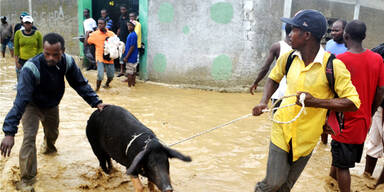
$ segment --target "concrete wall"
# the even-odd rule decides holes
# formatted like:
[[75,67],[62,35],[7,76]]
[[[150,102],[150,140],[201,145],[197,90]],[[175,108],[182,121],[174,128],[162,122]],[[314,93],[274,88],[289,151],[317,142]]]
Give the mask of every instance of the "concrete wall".
[[[79,45],[78,40],[72,40],[73,37],[78,36],[78,30],[77,7],[77,0],[32,0],[32,16],[34,20],[34,23],[43,35],[49,32],[56,32],[62,35],[66,42],[66,52],[71,54],[78,55],[79,53]],[[0,10],[1,8],[1,14],[6,16],[10,19],[10,23],[13,24],[20,22],[19,17],[21,12],[25,11],[29,12],[29,0],[2,0]]]
[[[238,89],[249,86],[254,80],[259,69],[265,60],[270,46],[274,42],[280,40],[281,36],[280,30],[282,24],[279,19],[283,14],[284,0],[275,0],[271,1],[261,0],[212,0],[206,1],[148,0],[148,43],[147,47],[148,55],[147,66],[149,79],[155,81],[176,84],[187,84],[202,88],[216,87],[228,89]],[[356,0],[292,0],[292,6],[291,15],[302,9],[319,9],[326,17],[343,18],[349,21],[353,19]],[[379,19],[383,18],[384,0],[360,0],[360,19],[367,23],[368,35],[365,44],[366,48],[371,48],[384,41],[384,36],[380,35],[384,29]]]
[[372,48],[382,43],[384,43],[384,34],[383,36],[384,28],[384,24],[383,20],[384,16],[384,9],[383,4],[384,6],[384,1],[382,1],[380,5],[383,7],[383,10],[365,7],[362,6],[360,9],[360,13],[359,20],[361,20],[365,22],[367,26],[367,36],[365,40],[364,41],[364,46],[367,48]]
[[242,1],[235,0],[185,1],[171,0],[167,1],[157,0],[150,0],[148,7],[148,71],[150,80],[169,83],[198,85],[202,87],[206,86],[234,88],[239,85],[249,84],[250,77],[254,77],[254,72],[262,62],[267,53],[268,47],[275,41],[279,40],[281,24],[279,17],[283,8],[283,0],[267,1],[246,0]]

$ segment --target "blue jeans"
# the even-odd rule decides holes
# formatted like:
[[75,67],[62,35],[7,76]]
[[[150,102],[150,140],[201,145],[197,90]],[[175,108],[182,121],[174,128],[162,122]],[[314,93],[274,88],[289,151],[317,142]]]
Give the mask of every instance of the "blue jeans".
[[102,62],[99,62],[98,60],[97,65],[97,80],[102,81],[104,76],[104,69],[106,70],[107,78],[109,79],[113,79],[115,71],[114,64],[106,64]]
[[3,41],[1,45],[2,52],[5,52],[7,45],[9,49],[12,50],[14,49],[13,41],[12,41],[9,39],[3,39]]
[[304,157],[300,157],[299,159],[292,163],[289,162],[289,153],[281,149],[275,145],[271,142],[270,144],[268,157],[267,170],[266,177],[262,181],[257,183],[255,188],[255,192],[289,192],[301,174],[311,156],[311,154]]

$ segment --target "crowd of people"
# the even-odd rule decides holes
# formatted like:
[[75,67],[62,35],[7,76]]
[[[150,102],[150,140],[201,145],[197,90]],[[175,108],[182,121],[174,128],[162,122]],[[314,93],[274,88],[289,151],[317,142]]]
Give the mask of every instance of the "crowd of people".
[[[296,103],[296,107],[288,108],[280,108],[275,112],[274,117],[277,121],[286,122],[293,118],[300,109],[299,95],[305,93],[305,100],[306,114],[289,124],[273,123],[269,151],[266,177],[256,184],[255,192],[276,191],[290,191],[308,162],[320,136],[323,143],[327,144],[328,134],[332,136],[331,149],[332,162],[329,175],[337,181],[340,192],[351,192],[351,178],[349,170],[361,161],[365,141],[367,150],[365,176],[371,177],[378,158],[383,156],[383,145],[384,141],[383,126],[384,70],[383,62],[384,52],[383,44],[372,50],[363,48],[362,43],[366,36],[366,26],[363,21],[355,20],[348,22],[340,19],[334,22],[331,27],[332,40],[327,42],[324,49],[320,43],[327,29],[327,21],[320,11],[312,10],[301,10],[292,18],[280,18],[286,25],[287,39],[273,44],[270,50],[267,59],[250,90],[252,94],[268,71],[274,59],[278,60],[269,75],[264,87],[263,96],[259,104],[253,108],[253,115],[259,116],[267,106],[269,99],[273,102],[285,95],[297,94],[297,98],[288,98],[277,104],[283,106]],[[384,169],[381,174],[372,189],[384,183]]]
[[[285,24],[286,38],[272,45],[267,58],[250,90],[252,94],[257,88],[259,83],[267,74],[274,60],[277,60],[266,81],[262,99],[252,110],[253,116],[261,115],[268,105],[270,98],[274,103],[281,97],[289,95],[298,95],[284,100],[275,107],[298,104],[292,107],[280,108],[275,112],[274,118],[282,122],[286,122],[295,117],[300,108],[299,97],[304,93],[306,112],[290,124],[273,123],[265,178],[256,184],[255,191],[290,191],[304,169],[320,138],[325,145],[328,141],[328,134],[332,134],[331,151],[332,162],[329,175],[336,180],[341,192],[349,192],[351,188],[351,178],[349,170],[361,161],[365,142],[367,147],[366,163],[364,175],[371,178],[378,158],[383,156],[384,133],[383,126],[384,71],[383,60],[384,44],[372,50],[363,48],[362,44],[367,30],[365,23],[359,20],[346,21],[341,19],[334,22],[331,27],[332,40],[328,41],[324,49],[320,42],[327,29],[327,20],[321,12],[314,10],[301,10],[291,18],[280,18]],[[17,78],[17,93],[13,107],[5,118],[3,128],[5,136],[0,145],[1,155],[9,156],[14,143],[14,138],[22,116],[24,135],[19,157],[21,180],[18,184],[18,188],[32,188],[36,175],[37,163],[35,142],[40,119],[44,129],[43,153],[56,153],[55,142],[58,136],[59,115],[58,106],[65,90],[65,77],[68,82],[90,106],[102,110],[105,106],[95,93],[99,91],[105,72],[108,78],[103,88],[108,89],[115,75],[116,63],[119,71],[116,76],[127,76],[128,86],[135,86],[135,81],[138,70],[139,50],[142,46],[141,37],[141,26],[134,11],[128,14],[127,6],[121,4],[120,9],[121,15],[118,21],[114,21],[109,17],[106,9],[102,9],[97,22],[91,17],[88,9],[84,9],[84,49],[87,60],[94,63],[97,70],[96,89],[92,89],[71,56],[65,54],[65,42],[61,34],[49,33],[43,36],[33,24],[35,20],[27,13],[23,12],[20,16],[20,22],[13,27],[3,15],[0,33],[3,58],[7,46],[15,59]],[[384,169],[374,187],[384,183]]]
[[[127,6],[123,4],[119,6],[121,14],[118,21],[114,22],[108,15],[107,9],[101,9],[100,13],[101,17],[96,21],[90,17],[90,9],[84,9],[83,14],[84,18],[83,25],[85,39],[84,40],[84,62],[88,63],[88,70],[97,69],[97,79],[95,91],[99,91],[105,70],[107,74],[107,81],[103,88],[109,88],[115,74],[115,66],[120,72],[115,75],[119,77],[124,75],[128,78],[122,81],[128,82],[128,87],[135,86],[135,80],[139,70],[139,53],[143,51],[141,37],[141,25],[138,20],[136,12],[128,12]],[[18,80],[20,70],[26,61],[41,53],[43,49],[42,44],[42,33],[33,25],[34,19],[28,13],[24,12],[20,16],[20,22],[14,26],[8,22],[8,18],[2,15],[1,19],[0,35],[2,55],[4,58],[7,46],[12,57],[15,57],[16,72]],[[115,46],[109,46],[108,49],[115,49],[120,52],[119,58],[110,58],[104,54],[107,50],[105,44],[109,40],[107,39],[114,36],[118,37],[120,41],[124,44],[123,48]]]
[[[128,87],[135,86],[136,82],[136,76],[138,72],[139,65],[139,51],[142,47],[141,34],[141,25],[138,20],[137,14],[133,12],[128,13],[127,5],[122,5],[120,5],[120,15],[119,20],[115,22],[109,17],[106,9],[102,9],[100,13],[101,17],[96,21],[90,17],[90,13],[89,9],[84,9],[83,14],[85,19],[83,23],[85,36],[84,43],[84,47],[86,58],[91,63],[88,69],[97,69],[97,73],[96,92],[100,89],[101,84],[105,71],[107,75],[107,80],[103,88],[110,88],[110,83],[115,75],[115,63],[119,63],[120,72],[116,75],[118,77],[126,75],[127,79],[123,81],[128,83]],[[112,36],[117,36],[120,40],[125,43],[125,50],[119,50],[121,53],[118,58],[109,58],[105,56],[106,48],[105,44]],[[110,49],[118,49],[118,47],[116,46]],[[94,49],[90,48],[93,44]],[[116,22],[116,27],[113,26]]]

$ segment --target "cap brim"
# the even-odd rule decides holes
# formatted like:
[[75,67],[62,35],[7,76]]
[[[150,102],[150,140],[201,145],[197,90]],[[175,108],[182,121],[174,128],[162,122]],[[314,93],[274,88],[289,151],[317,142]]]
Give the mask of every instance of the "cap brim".
[[294,22],[293,21],[292,19],[281,17],[280,20],[285,23],[289,24],[296,27],[299,27],[299,25]]

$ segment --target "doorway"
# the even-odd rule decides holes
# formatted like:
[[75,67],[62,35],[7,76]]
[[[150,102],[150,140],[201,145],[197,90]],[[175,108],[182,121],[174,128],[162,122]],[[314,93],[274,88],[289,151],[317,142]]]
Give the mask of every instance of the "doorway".
[[139,0],[100,0],[96,1],[93,1],[92,6],[92,12],[93,18],[97,21],[98,18],[100,18],[100,12],[103,8],[107,9],[108,14],[110,18],[111,18],[113,22],[113,26],[112,31],[116,33],[117,29],[117,25],[120,15],[120,5],[124,4],[128,6],[127,7],[128,13],[133,12],[137,14],[139,13]]

